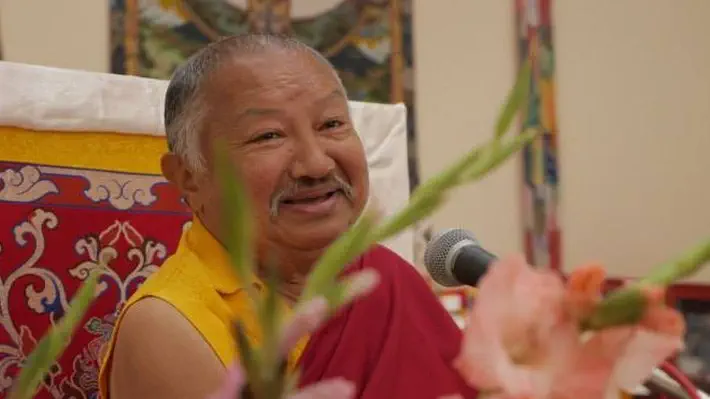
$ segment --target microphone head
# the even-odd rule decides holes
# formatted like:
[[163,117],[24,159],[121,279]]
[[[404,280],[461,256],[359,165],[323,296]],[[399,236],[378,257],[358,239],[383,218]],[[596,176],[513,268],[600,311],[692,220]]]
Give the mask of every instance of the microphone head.
[[436,283],[446,287],[455,287],[464,285],[454,277],[453,272],[454,261],[459,251],[463,246],[472,245],[479,246],[478,242],[470,231],[463,229],[447,229],[436,234],[426,246],[424,257],[424,261],[427,271]]

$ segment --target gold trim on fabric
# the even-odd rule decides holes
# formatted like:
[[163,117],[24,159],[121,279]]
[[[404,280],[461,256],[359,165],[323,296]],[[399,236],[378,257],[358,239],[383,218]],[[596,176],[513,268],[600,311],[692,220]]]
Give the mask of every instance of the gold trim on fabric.
[[164,137],[100,132],[64,132],[36,131],[17,128],[0,126],[0,161],[29,163],[55,166],[106,170],[133,173],[160,174],[160,158],[167,150]]

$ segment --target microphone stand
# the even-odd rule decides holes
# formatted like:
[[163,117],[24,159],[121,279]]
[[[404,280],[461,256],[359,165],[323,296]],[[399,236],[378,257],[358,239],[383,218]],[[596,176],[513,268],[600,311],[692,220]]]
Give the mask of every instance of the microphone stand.
[[693,399],[688,393],[679,387],[679,386],[667,383],[661,383],[658,381],[648,381],[645,385],[653,392],[658,392],[668,396],[672,398],[687,399]]
[[657,392],[661,392],[674,398],[691,399],[710,399],[710,395],[696,388],[684,374],[669,362],[665,362],[661,367],[653,370],[653,374],[648,380],[645,385]]

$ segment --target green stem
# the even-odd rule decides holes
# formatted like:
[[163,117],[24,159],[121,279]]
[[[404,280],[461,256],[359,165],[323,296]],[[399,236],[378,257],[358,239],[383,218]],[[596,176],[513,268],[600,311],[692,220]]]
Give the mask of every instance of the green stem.
[[93,302],[100,273],[99,271],[93,271],[81,286],[70,303],[67,311],[60,321],[49,330],[38,343],[26,360],[16,380],[15,385],[9,395],[10,399],[28,399],[34,397],[37,389],[50,368],[67,347],[87,311]]
[[662,265],[648,276],[623,288],[616,290],[606,297],[591,316],[583,324],[583,328],[597,330],[613,326],[638,323],[644,315],[646,300],[641,289],[645,286],[666,287],[681,279],[689,276],[700,270],[710,259],[710,238],[685,253],[678,260]]
[[679,280],[692,275],[701,269],[705,263],[710,262],[710,239],[707,239],[706,241],[698,245],[691,250],[684,254],[681,258],[674,262],[662,266],[645,278],[640,281],[643,283],[658,286],[667,286]]
[[384,224],[378,226],[373,235],[372,242],[380,242],[393,236],[413,225],[418,221],[422,220],[431,215],[445,200],[444,191],[430,192],[429,195],[421,195],[408,204],[409,205],[393,216]]
[[505,143],[498,141],[493,141],[487,144],[484,152],[485,158],[480,159],[483,161],[475,164],[468,170],[462,172],[460,184],[469,183],[487,176],[491,172],[506,161],[511,156],[530,144],[542,134],[542,130],[538,129],[530,128]]

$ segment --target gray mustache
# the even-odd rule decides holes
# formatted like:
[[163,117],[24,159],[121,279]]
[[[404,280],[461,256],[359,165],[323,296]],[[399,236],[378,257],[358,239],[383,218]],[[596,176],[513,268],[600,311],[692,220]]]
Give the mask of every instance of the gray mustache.
[[302,180],[293,181],[286,187],[278,191],[276,195],[272,198],[270,206],[270,213],[272,217],[277,216],[278,212],[279,206],[283,199],[292,196],[305,189],[311,189],[315,187],[330,187],[342,191],[349,201],[354,201],[354,190],[352,186],[340,176],[332,175],[331,177],[325,178],[317,182],[306,182]]

